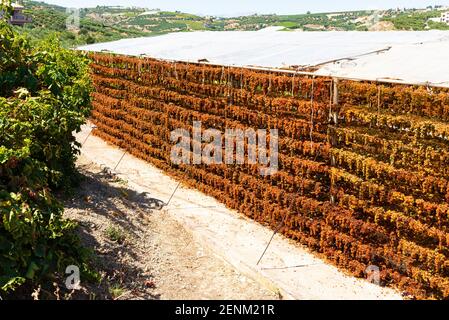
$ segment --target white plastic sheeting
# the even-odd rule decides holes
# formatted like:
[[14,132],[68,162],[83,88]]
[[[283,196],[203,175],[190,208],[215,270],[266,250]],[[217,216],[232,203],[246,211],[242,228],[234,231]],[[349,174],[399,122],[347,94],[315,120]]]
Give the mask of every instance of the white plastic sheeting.
[[394,46],[388,51],[377,54],[367,55],[354,60],[344,60],[333,63],[326,64],[315,73],[319,74],[368,80],[385,81],[390,80],[416,84],[426,84],[444,87],[449,87],[449,40],[421,44],[407,45],[398,45]]
[[[414,83],[426,82],[449,85],[449,32],[441,31],[409,32],[295,32],[279,31],[275,28],[268,28],[260,31],[244,31],[173,33],[160,36],[128,39],[84,46],[78,49],[90,51],[109,51],[114,53],[138,56],[143,55],[161,59],[195,62],[204,59],[213,64],[242,66],[253,66],[275,68],[294,66],[313,66],[340,59],[339,63],[331,62],[326,64],[316,73],[321,74],[370,80],[383,79],[394,79]],[[380,53],[372,53],[380,50],[387,50]],[[340,60],[345,58],[353,58],[349,60]]]

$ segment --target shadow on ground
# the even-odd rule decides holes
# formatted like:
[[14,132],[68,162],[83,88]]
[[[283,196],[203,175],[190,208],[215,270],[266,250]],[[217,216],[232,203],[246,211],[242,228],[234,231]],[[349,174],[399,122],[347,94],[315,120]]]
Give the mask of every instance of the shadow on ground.
[[[85,285],[88,298],[93,299],[159,299],[159,295],[151,293],[153,285],[151,280],[152,276],[144,268],[144,264],[140,263],[141,248],[137,245],[142,237],[146,235],[148,231],[145,224],[145,220],[149,219],[154,212],[163,208],[163,204],[161,200],[150,197],[147,193],[139,193],[126,187],[126,181],[121,180],[105,170],[93,170],[87,165],[83,165],[78,168],[82,176],[80,186],[72,196],[64,201],[66,217],[79,223],[78,232],[83,245],[93,250],[93,266],[103,276],[100,285],[90,284]],[[78,298],[84,298],[80,294]]]

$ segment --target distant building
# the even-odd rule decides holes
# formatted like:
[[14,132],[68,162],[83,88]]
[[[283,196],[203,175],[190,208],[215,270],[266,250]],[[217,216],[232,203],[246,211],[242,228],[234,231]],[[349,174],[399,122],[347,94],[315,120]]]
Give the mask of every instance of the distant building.
[[446,24],[449,25],[449,11],[447,12],[445,12],[441,14],[441,18],[440,20],[441,22]]
[[[32,19],[23,15],[22,12],[24,8],[22,5],[15,3],[12,4],[13,11],[12,15],[9,21],[10,24],[15,25],[22,26],[26,23],[28,23],[32,22]],[[2,17],[4,12],[0,12],[0,17]]]
[[449,8],[448,6],[436,5],[435,4],[434,8],[439,11],[445,11],[449,9]]

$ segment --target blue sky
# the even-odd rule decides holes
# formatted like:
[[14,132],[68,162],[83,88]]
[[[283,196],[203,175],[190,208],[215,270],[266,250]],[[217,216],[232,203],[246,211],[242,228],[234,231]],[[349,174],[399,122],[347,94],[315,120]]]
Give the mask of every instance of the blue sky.
[[43,0],[48,3],[58,4],[67,7],[93,7],[97,5],[114,5],[135,6],[151,8],[159,8],[163,10],[179,10],[185,12],[200,14],[223,15],[236,15],[258,13],[275,13],[280,14],[303,13],[308,11],[315,12],[344,11],[362,9],[384,9],[401,7],[414,8],[419,8],[437,4],[445,5],[449,5],[449,0],[376,0],[315,0],[311,1],[293,0],[224,0],[220,1],[216,0]]

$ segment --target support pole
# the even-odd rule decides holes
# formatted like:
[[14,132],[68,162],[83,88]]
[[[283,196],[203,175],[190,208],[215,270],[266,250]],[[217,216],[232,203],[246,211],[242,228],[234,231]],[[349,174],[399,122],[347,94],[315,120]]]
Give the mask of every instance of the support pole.
[[339,93],[338,86],[339,80],[337,79],[333,79],[333,86],[332,109],[332,115],[331,115],[334,125],[337,125],[338,123],[338,117],[339,97]]

